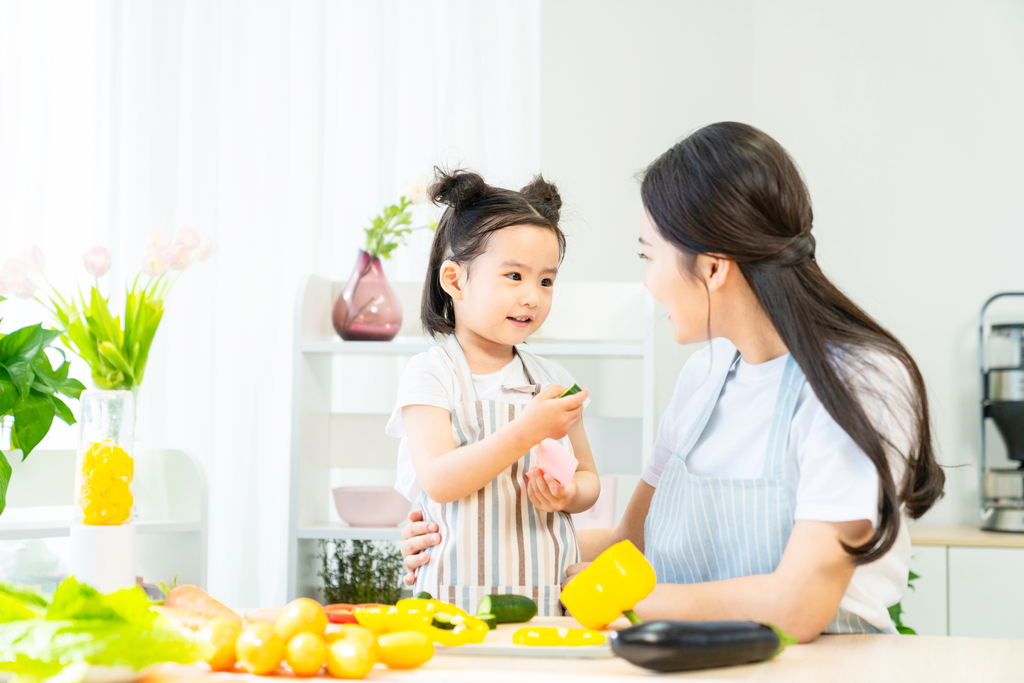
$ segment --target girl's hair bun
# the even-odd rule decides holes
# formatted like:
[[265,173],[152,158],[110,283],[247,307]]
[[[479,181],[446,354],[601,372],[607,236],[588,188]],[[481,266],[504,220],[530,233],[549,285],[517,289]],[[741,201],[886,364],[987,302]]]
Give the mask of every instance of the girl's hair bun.
[[479,174],[459,169],[448,171],[435,166],[435,180],[428,190],[428,194],[435,204],[445,204],[456,209],[462,208],[482,196],[488,187],[484,180]]
[[560,195],[555,185],[544,180],[543,176],[538,174],[533,181],[523,187],[520,191],[522,195],[536,202],[540,202],[548,210],[545,214],[557,222],[562,202]]

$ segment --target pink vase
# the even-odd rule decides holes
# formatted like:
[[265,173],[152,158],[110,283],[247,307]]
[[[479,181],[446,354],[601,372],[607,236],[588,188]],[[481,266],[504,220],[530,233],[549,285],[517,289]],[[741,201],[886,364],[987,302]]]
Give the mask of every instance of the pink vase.
[[390,341],[397,335],[402,323],[402,311],[398,300],[386,279],[379,259],[360,250],[352,273],[333,309],[333,325],[340,336],[347,341]]

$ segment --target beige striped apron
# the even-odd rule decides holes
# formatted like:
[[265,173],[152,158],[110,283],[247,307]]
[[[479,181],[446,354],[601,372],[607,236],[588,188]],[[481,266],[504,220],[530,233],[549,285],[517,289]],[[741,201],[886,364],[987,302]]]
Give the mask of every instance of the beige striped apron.
[[[421,492],[419,498],[426,520],[438,523],[442,543],[427,550],[431,561],[418,570],[415,591],[427,591],[439,599],[474,613],[481,598],[488,594],[517,594],[531,598],[537,603],[539,616],[558,616],[562,614],[559,599],[561,580],[568,566],[578,561],[579,553],[575,531],[569,514],[542,512],[534,507],[527,496],[524,474],[534,466],[534,456],[530,451],[478,491],[458,501],[444,504],[434,502]],[[523,392],[524,404],[515,404],[492,400],[479,400],[466,359],[455,336],[450,335],[443,347],[453,362],[463,402],[451,411],[453,438],[459,446],[475,443],[505,426],[520,414],[531,397],[558,379],[547,373],[532,354],[516,350],[523,363],[530,386],[504,388]],[[572,453],[572,445],[567,437],[559,442]]]

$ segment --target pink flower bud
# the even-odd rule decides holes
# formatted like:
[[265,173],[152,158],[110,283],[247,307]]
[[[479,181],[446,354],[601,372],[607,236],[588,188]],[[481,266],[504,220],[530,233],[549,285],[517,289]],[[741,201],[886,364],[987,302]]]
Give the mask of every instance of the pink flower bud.
[[17,297],[25,299],[30,299],[34,296],[36,289],[34,282],[27,276],[19,281],[15,286],[11,288],[11,292]]
[[146,254],[143,260],[142,272],[150,277],[156,277],[166,271],[169,265],[169,260],[165,253],[161,251],[152,250]]
[[168,254],[170,268],[174,270],[183,270],[190,264],[192,257],[192,250],[179,245],[172,249]]
[[148,246],[151,250],[164,251],[170,247],[171,241],[167,234],[159,230],[151,230]]
[[87,251],[83,258],[86,270],[90,274],[96,277],[100,277],[107,273],[111,266],[111,257],[109,251],[100,245]]
[[189,252],[197,248],[200,243],[200,238],[197,232],[190,228],[185,227],[176,232],[174,244],[175,248],[182,248]]
[[204,261],[212,257],[216,254],[218,247],[217,241],[208,236],[203,236],[195,252],[195,258],[199,261]]
[[28,270],[35,272],[40,272],[44,269],[45,261],[44,256],[41,250],[38,246],[32,246],[24,252],[22,258],[26,265]]

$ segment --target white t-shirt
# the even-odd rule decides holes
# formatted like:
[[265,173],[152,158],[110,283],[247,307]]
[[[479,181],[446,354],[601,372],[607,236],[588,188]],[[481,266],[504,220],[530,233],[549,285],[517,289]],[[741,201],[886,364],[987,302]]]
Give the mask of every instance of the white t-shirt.
[[[400,380],[396,404],[385,430],[386,435],[402,439],[399,446],[396,489],[412,502],[422,491],[413,468],[402,418],[402,409],[409,405],[427,405],[451,410],[474,397],[463,398],[452,359],[441,346],[436,346],[411,358]],[[503,388],[530,385],[521,359],[518,354],[499,371],[486,375],[471,375],[479,400],[495,400],[516,404],[530,403],[532,396],[521,392],[503,390]],[[572,376],[557,363],[534,355],[533,357],[549,376],[557,378],[558,383],[568,387],[575,383]],[[534,377],[534,383],[541,383],[544,379]]]
[[[796,519],[836,522],[868,519],[877,527],[878,477],[874,464],[827,412],[808,383],[803,384],[790,428],[785,468],[790,501]],[[688,472],[701,477],[758,478],[762,476],[770,427],[787,355],[758,365],[751,365],[742,360],[730,371],[708,423],[686,460]],[[647,483],[656,488],[664,468],[707,399],[711,382],[709,367],[713,355],[715,366],[735,355],[735,346],[722,338],[693,355],[680,374],[671,404],[662,420],[653,455],[642,476]],[[849,361],[843,366],[857,381],[858,394],[869,418],[900,452],[907,452],[912,437],[907,431],[912,424],[896,406],[907,406],[907,375],[894,359],[873,354],[867,360]],[[840,606],[888,632],[894,629],[886,609],[901,600],[907,585],[911,546],[907,528],[903,522],[894,547],[878,561],[857,568]],[[896,482],[900,481],[902,467],[894,455],[891,460]]]

